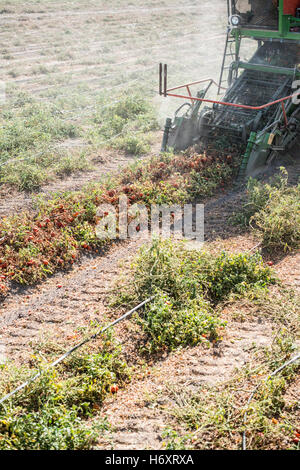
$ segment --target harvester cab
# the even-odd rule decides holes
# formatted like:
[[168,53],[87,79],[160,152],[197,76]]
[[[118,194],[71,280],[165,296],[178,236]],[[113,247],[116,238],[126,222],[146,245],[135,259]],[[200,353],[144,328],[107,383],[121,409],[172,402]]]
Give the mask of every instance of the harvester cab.
[[[241,146],[243,157],[241,161],[238,177],[242,179],[248,176],[257,174],[295,145],[300,133],[300,0],[227,0],[228,12],[228,21],[222,65],[218,82],[211,79],[200,80],[168,89],[167,65],[159,64],[159,94],[186,100],[177,110],[173,119],[167,118],[161,151],[171,148],[181,151],[198,143],[205,144],[216,141],[221,136],[230,143],[235,142]],[[250,40],[255,46],[255,51],[251,59],[247,61],[241,60],[240,54],[243,43]],[[201,86],[201,91],[193,92],[195,87]],[[211,97],[213,86],[217,92]],[[216,99],[216,94],[224,96],[220,99]]]

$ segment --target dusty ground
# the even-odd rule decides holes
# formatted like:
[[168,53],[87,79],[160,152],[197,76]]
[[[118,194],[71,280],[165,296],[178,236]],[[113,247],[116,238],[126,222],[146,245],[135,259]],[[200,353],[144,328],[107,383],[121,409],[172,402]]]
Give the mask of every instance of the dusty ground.
[[[2,29],[0,35],[0,64],[7,91],[7,100],[13,99],[20,91],[30,93],[43,102],[55,103],[71,122],[81,122],[92,112],[98,96],[105,96],[113,100],[122,92],[138,87],[149,95],[157,90],[157,67],[159,62],[168,62],[172,84],[179,84],[205,77],[217,78],[224,47],[226,19],[226,3],[221,0],[215,0],[213,10],[209,1],[200,2],[192,0],[184,4],[167,1],[162,3],[155,0],[126,2],[122,0],[115,1],[113,9],[109,3],[92,0],[64,1],[55,4],[47,0],[41,5],[32,0],[25,3],[12,1],[0,10]],[[169,107],[178,107],[176,100],[174,104],[159,98],[157,103],[164,118]],[[213,22],[214,30],[210,30]]]
[[214,385],[227,380],[233,375],[234,371],[247,363],[250,356],[250,351],[254,344],[258,346],[265,346],[269,344],[272,331],[272,325],[267,323],[262,324],[246,322],[242,324],[232,322],[227,328],[222,347],[207,349],[201,345],[192,349],[188,349],[172,354],[146,370],[140,379],[136,377],[126,390],[121,391],[116,398],[112,398],[105,403],[102,415],[107,417],[114,429],[113,437],[106,441],[101,439],[97,448],[113,448],[118,450],[135,449],[133,450],[152,449],[158,450],[163,448],[163,442],[162,435],[168,424],[168,416],[165,410],[174,407],[174,397],[171,398],[170,389],[183,389],[187,392],[193,393],[203,384]]
[[[41,3],[34,0],[23,2],[13,1],[0,3],[1,32],[0,37],[0,51],[1,81],[6,85],[5,103],[9,112],[13,110],[24,93],[42,103],[54,105],[62,119],[82,130],[80,137],[52,143],[69,149],[71,156],[73,150],[87,150],[87,135],[91,126],[90,120],[100,99],[113,103],[120,98],[121,94],[137,90],[155,102],[162,127],[167,115],[171,116],[180,104],[177,100],[167,100],[158,96],[158,62],[169,62],[170,83],[179,84],[205,77],[217,78],[224,48],[226,16],[226,6],[222,0],[216,0],[213,12],[208,1],[202,2],[191,0],[183,5],[179,3],[134,0],[129,4],[123,0],[115,1],[113,8],[109,3],[92,0],[64,1],[54,3],[46,0]],[[69,178],[48,185],[41,190],[47,193],[63,190],[75,189],[124,163],[122,155],[109,155],[104,166],[101,161],[105,152],[101,151],[94,161],[95,170],[84,174],[75,174]],[[5,186],[0,187],[0,216],[31,206],[31,197],[16,192]],[[31,154],[38,155],[41,149],[34,149]],[[214,22],[214,32],[209,26]]]

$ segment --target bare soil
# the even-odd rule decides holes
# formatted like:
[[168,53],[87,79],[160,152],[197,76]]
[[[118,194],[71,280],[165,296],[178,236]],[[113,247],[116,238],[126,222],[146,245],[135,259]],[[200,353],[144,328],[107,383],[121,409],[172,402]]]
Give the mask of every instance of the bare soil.
[[174,399],[170,390],[181,389],[192,394],[203,384],[214,385],[230,379],[235,371],[247,363],[250,357],[250,351],[254,344],[258,346],[268,346],[272,332],[272,325],[267,323],[262,324],[248,322],[244,323],[232,322],[226,329],[226,334],[221,347],[214,347],[210,349],[200,346],[190,349],[186,349],[170,355],[145,371],[140,377],[134,377],[132,383],[124,390],[120,391],[117,396],[107,400],[102,411],[102,416],[108,418],[113,427],[113,435],[109,440],[99,439],[98,448],[122,450],[131,449],[136,450],[153,449],[158,450],[163,448],[162,434],[172,420],[166,411],[174,407]]

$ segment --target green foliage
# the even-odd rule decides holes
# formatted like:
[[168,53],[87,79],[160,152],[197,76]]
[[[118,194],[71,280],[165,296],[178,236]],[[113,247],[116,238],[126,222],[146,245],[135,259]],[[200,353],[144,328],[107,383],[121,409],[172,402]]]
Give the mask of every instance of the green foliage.
[[205,196],[211,196],[215,193],[218,188],[222,188],[231,181],[233,174],[233,168],[225,163],[216,163],[216,164],[209,166],[205,168],[201,171],[193,171],[191,175],[191,180],[190,185],[189,192],[194,199]]
[[84,171],[92,168],[88,161],[87,156],[83,151],[79,155],[75,154],[62,156],[57,162],[54,168],[55,174],[61,177],[68,176],[77,171]]
[[[182,427],[181,432],[178,432],[176,438],[180,443],[180,435],[186,436],[187,431],[193,449],[240,449],[241,445],[242,433],[246,429],[248,449],[296,449],[299,439],[295,436],[299,435],[297,416],[300,409],[298,401],[290,402],[286,396],[287,389],[296,378],[299,368],[296,364],[285,369],[279,374],[273,377],[267,378],[276,368],[275,364],[282,365],[289,359],[293,351],[293,343],[288,337],[284,339],[279,335],[274,341],[272,347],[259,352],[259,359],[253,357],[254,364],[250,363],[238,371],[238,375],[230,381],[215,387],[204,386],[196,393],[191,396],[184,392],[180,391],[180,399],[171,411]],[[250,394],[246,390],[254,390],[255,386],[260,384],[249,406],[245,406]],[[247,416],[246,424],[244,424],[244,416],[246,410]],[[171,434],[170,445],[173,442]],[[177,392],[174,396],[176,402]]]
[[274,250],[283,251],[289,251],[298,247],[300,243],[300,185],[293,187],[288,186],[287,173],[285,169],[281,167],[281,173],[273,178],[269,183],[263,183],[254,179],[250,178],[248,182],[247,192],[248,202],[244,205],[242,213],[237,215],[236,220],[243,224],[252,226],[257,232],[262,241],[263,247],[270,251]]
[[296,249],[300,246],[300,184],[297,187],[286,189],[283,194],[281,190],[273,191],[270,195],[267,205],[252,217],[251,222],[257,228],[262,241],[263,246],[268,250],[289,251]]
[[240,293],[256,286],[264,288],[268,285],[275,282],[274,276],[270,267],[264,265],[261,257],[258,253],[252,254],[247,253],[233,254],[228,254],[224,252],[217,256],[212,256],[204,251],[188,250],[184,248],[184,244],[176,244],[169,240],[162,241],[155,239],[150,247],[143,247],[133,266],[134,272],[134,286],[139,293],[144,292],[150,295],[156,287],[171,295],[173,299],[180,301],[184,298],[194,298],[200,293],[214,303],[227,298],[230,293]]
[[33,191],[38,190],[43,183],[48,179],[45,176],[44,171],[35,164],[27,162],[23,162],[20,164],[15,164],[15,170],[12,174],[12,169],[10,164],[3,172],[3,181],[6,183],[11,184],[17,187],[20,191]]
[[154,109],[150,103],[141,94],[123,94],[117,102],[108,105],[101,101],[93,118],[93,127],[89,134],[89,141],[97,146],[102,141],[107,142],[111,147],[123,150],[128,154],[139,155],[149,152],[150,132],[158,129],[158,126]]
[[72,155],[67,153],[59,152],[53,152],[49,153],[46,151],[40,153],[37,158],[29,153],[24,156],[20,161],[12,161],[8,160],[8,164],[2,168],[2,180],[6,183],[14,186],[21,191],[38,191],[42,185],[57,176],[61,177],[72,174],[77,171],[83,171],[91,168],[87,158],[87,155],[83,153],[77,154],[74,152]]
[[65,367],[72,376],[66,381],[64,386],[65,400],[69,407],[75,405],[80,406],[84,414],[90,414],[91,407],[94,403],[101,404],[103,401],[112,384],[117,384],[121,385],[130,380],[129,369],[126,363],[122,358],[122,352],[121,347],[114,342],[108,337],[104,349],[101,353],[86,355],[75,355],[70,358]]
[[48,143],[54,139],[61,140],[68,137],[71,138],[78,136],[78,132],[75,126],[71,123],[62,119],[55,107],[51,107],[40,104],[30,102],[14,111],[7,110],[3,111],[3,118],[5,125],[0,130],[0,160],[5,161],[12,156],[16,156],[22,151],[37,149],[42,143]]
[[211,266],[205,281],[208,288],[207,292],[210,298],[215,301],[219,301],[225,299],[231,293],[242,293],[254,288],[265,288],[275,281],[272,271],[269,267],[263,266],[263,261],[261,255],[257,253],[253,254],[246,253],[236,254],[227,254],[224,252],[215,258]]
[[147,351],[152,352],[159,351],[163,349],[172,350],[179,347],[192,346],[197,344],[207,337],[213,338],[217,337],[216,327],[221,325],[208,302],[200,296],[194,299],[188,300],[180,306],[175,304],[168,295],[161,292],[156,292],[156,299],[146,308],[142,317],[138,317],[138,322],[142,327],[148,338],[148,344]]
[[167,427],[162,434],[162,438],[164,439],[163,445],[166,450],[188,450],[192,448],[189,445],[190,440],[192,437],[191,433],[183,436],[180,436],[177,431],[176,431],[170,427]]
[[185,346],[198,344],[205,337],[212,339],[217,338],[217,329],[221,324],[218,318],[215,308],[218,303],[226,299],[233,293],[245,293],[249,290],[255,288],[266,289],[268,285],[275,282],[271,268],[263,266],[262,259],[259,254],[242,253],[237,255],[222,253],[216,257],[204,252],[184,249],[184,244],[177,244],[170,240],[162,241],[154,238],[151,246],[143,247],[132,266],[132,278],[119,288],[115,299],[115,303],[135,302],[140,298],[155,295],[155,300],[145,308],[145,313],[138,320],[148,338],[147,350],[154,351],[166,348],[173,349],[181,345]]
[[136,126],[143,131],[149,131],[156,128],[157,126],[154,115],[154,111],[152,107],[146,99],[140,95],[134,94],[123,94],[117,102],[110,105],[104,106],[102,102],[99,104],[99,108],[94,117],[94,122],[98,125],[100,125],[100,132],[104,137],[109,138],[123,131],[127,125]]
[[10,411],[0,419],[0,435],[2,438],[0,444],[0,450],[80,450],[89,449],[96,436],[95,430],[89,429],[87,426],[79,417],[76,409],[67,409],[63,406],[48,403],[36,412],[28,412],[22,409]]
[[150,204],[154,203],[159,204],[183,204],[191,201],[195,199],[200,200],[205,197],[211,196],[216,189],[220,189],[224,191],[225,186],[230,182],[234,173],[234,166],[231,159],[225,162],[221,161],[219,156],[209,157],[195,153],[190,156],[182,154],[176,156],[166,153],[157,157],[153,157],[147,162],[141,161],[129,166],[123,170],[120,176],[120,184],[124,185],[124,192],[129,195],[137,193],[142,195],[141,198],[146,202]]
[[[0,449],[29,450],[64,450],[89,449],[99,433],[108,428],[105,420],[88,426],[86,418],[93,416],[105,397],[110,391],[110,386],[116,383],[120,386],[130,379],[129,369],[123,358],[120,346],[115,343],[110,333],[104,337],[100,350],[96,353],[78,352],[56,370],[47,368],[47,364],[43,361],[38,364],[42,376],[26,388],[22,393],[15,395],[12,401],[8,401],[0,406]],[[16,374],[11,366],[7,365],[3,368],[0,383],[1,394],[7,393],[18,385],[29,373],[23,369]],[[35,371],[31,370],[33,376]]]
[[118,148],[125,151],[127,154],[139,156],[144,154],[150,151],[149,138],[148,139],[144,136],[140,134],[126,134],[126,135],[115,140],[112,144],[113,148]]
[[88,162],[85,154],[60,150],[52,150],[53,145],[68,139],[73,139],[80,136],[82,130],[73,123],[63,118],[62,113],[54,106],[37,103],[28,95],[24,93],[20,93],[15,97],[13,110],[7,107],[3,108],[0,130],[0,182],[16,186],[20,190],[34,191],[39,189],[41,185],[57,175],[61,176],[77,170],[83,170],[88,168]]
[[250,177],[247,184],[247,197],[248,201],[243,208],[243,215],[245,224],[249,224],[252,216],[262,210],[267,204],[269,200],[272,193],[278,190],[281,194],[286,190],[287,186],[287,172],[283,169],[281,169],[281,173],[279,175],[275,175],[270,181],[269,183],[262,182],[258,180],[254,179]]

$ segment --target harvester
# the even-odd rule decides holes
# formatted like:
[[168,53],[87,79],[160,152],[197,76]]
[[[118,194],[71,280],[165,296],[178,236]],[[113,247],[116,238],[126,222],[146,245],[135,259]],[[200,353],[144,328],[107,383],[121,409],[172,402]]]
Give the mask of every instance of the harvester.
[[[295,146],[300,132],[300,0],[226,0],[228,9],[228,22],[225,46],[219,81],[208,79],[200,80],[174,87],[168,88],[168,71],[167,64],[159,64],[159,95],[186,100],[176,111],[173,119],[167,118],[162,145],[162,151],[172,148],[181,151],[199,143],[215,142],[221,137],[229,142],[236,142],[242,150],[242,157],[238,174],[239,179],[258,174]],[[254,54],[248,62],[240,59],[241,47],[252,39]],[[213,98],[222,95],[220,100],[211,98],[212,87],[216,87],[216,92]],[[198,92],[192,92],[197,85]]]

